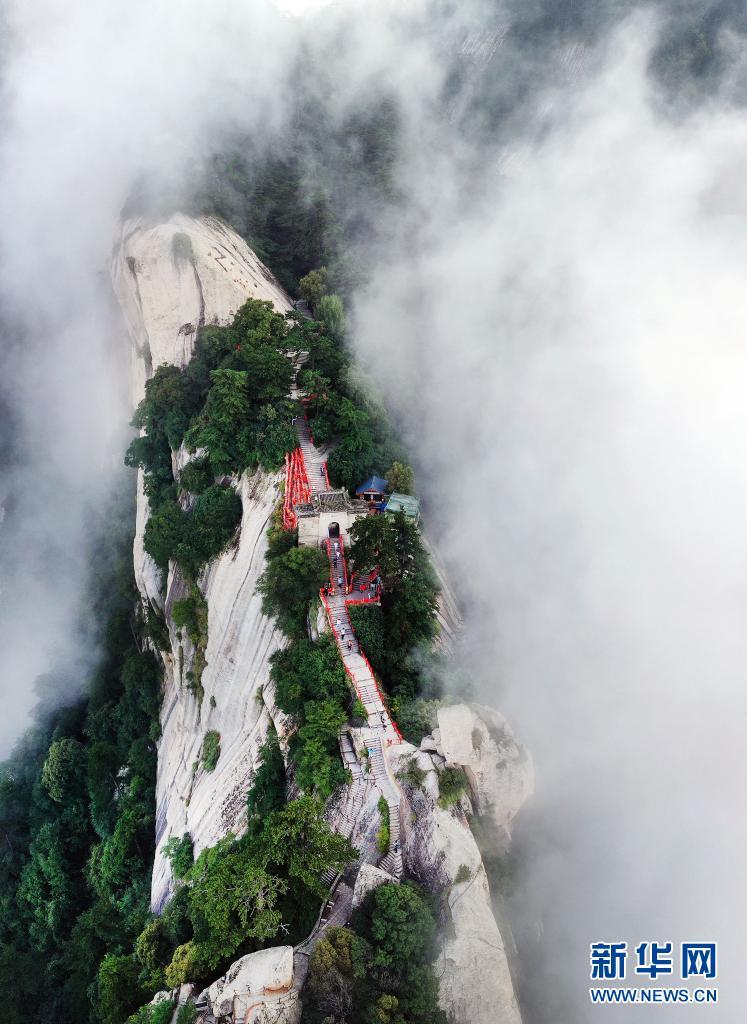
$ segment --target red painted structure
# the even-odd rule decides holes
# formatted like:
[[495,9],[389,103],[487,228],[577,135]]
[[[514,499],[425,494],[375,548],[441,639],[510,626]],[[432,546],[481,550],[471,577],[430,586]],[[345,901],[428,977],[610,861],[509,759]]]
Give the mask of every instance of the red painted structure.
[[284,529],[294,529],[297,525],[297,517],[294,511],[294,505],[311,501],[311,489],[308,479],[302,452],[300,446],[291,453],[286,453],[285,490],[282,521]]
[[[400,740],[405,741],[388,708],[388,704],[372,666],[358,644],[360,656],[363,660],[372,678],[378,694],[388,714],[393,728]],[[342,646],[335,624],[333,614],[327,598],[326,588],[321,588],[320,593],[320,598],[325,608],[332,632],[338,645]],[[363,704],[363,697],[358,690],[355,677],[345,662],[344,657],[342,659],[343,666],[352,683],[358,697]],[[345,604],[362,603],[347,600]],[[351,621],[349,630],[354,634],[354,630]]]
[[[300,447],[286,454],[285,490],[282,521],[284,529],[294,529],[297,525],[297,517],[294,510],[294,505],[310,501],[312,492],[309,482],[302,450]],[[332,539],[327,539],[326,544],[328,557],[330,564],[330,585],[320,589],[320,598],[325,608],[332,632],[340,649],[343,666],[353,685],[354,690],[362,702],[362,697],[357,687],[355,676],[345,662],[342,646],[327,597],[328,593],[336,593],[337,585],[336,572],[333,565]],[[345,597],[345,605],[380,603],[378,593],[371,597],[370,588],[365,596],[361,596],[361,590],[348,596],[349,588],[347,567],[342,539],[338,541],[340,546],[339,555],[342,561],[343,585],[343,593]],[[393,728],[400,741],[404,738],[389,711],[388,706],[379,682],[370,663],[358,644],[358,650],[374,683],[376,690]],[[329,487],[326,461],[323,467],[326,482]],[[368,576],[367,588],[377,570]],[[349,627],[351,634],[356,635],[350,620]],[[314,442],[309,429],[312,445]],[[367,577],[360,577],[361,581]]]

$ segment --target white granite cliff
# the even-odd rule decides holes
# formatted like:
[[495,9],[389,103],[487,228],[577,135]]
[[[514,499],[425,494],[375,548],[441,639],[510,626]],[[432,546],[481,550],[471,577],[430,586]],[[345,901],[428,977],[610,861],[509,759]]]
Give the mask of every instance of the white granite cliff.
[[[438,710],[439,727],[416,748],[406,742],[390,750],[390,762],[401,777],[411,760],[426,774],[421,786],[402,783],[406,798],[402,813],[403,854],[407,872],[431,889],[445,894],[448,920],[444,922],[442,948],[436,966],[440,991],[440,1002],[451,1024],[522,1024],[514,989],[506,943],[494,913],[488,880],[479,848],[462,809],[468,809],[500,827],[506,837],[512,819],[533,789],[533,767],[528,753],[514,741],[509,731],[505,737],[498,726],[507,727],[502,717],[488,709],[458,705]],[[454,809],[439,806],[439,772],[446,766],[461,767],[470,781],[472,799],[465,795]]]
[[[264,567],[267,525],[278,496],[279,475],[259,472],[234,482],[244,506],[238,539],[200,575],[200,588],[208,605],[208,638],[201,704],[189,690],[186,675],[192,662],[191,644],[174,629],[170,614],[173,602],[186,595],[179,573],[168,574],[165,602],[172,651],[164,655],[165,675],[157,774],[157,846],[152,885],[152,907],[159,912],[171,890],[171,871],[161,851],[168,838],[190,832],[197,852],[244,825],[246,794],[251,785],[260,748],[273,724],[282,737],[289,725],[285,716],[274,706],[268,660],[284,639],[262,612],[255,584]],[[481,854],[462,813],[438,807],[438,771],[445,763],[462,765],[469,779],[476,809],[503,841],[507,839],[511,820],[532,789],[531,762],[497,712],[463,706],[439,711],[439,727],[419,751],[405,743],[390,749],[394,768],[413,755],[427,774],[422,790],[405,786],[406,803],[402,816],[403,852],[407,871],[437,891],[446,891],[450,918],[446,941],[437,967],[443,1004],[451,1024],[521,1024],[503,940],[494,915]],[[161,363],[187,364],[200,324],[229,321],[247,298],[268,299],[282,313],[292,305],[277,281],[237,235],[217,220],[176,215],[166,223],[125,222],[113,254],[112,278],[132,339],[132,407],[144,394],[145,381]],[[134,555],[136,581],[144,603],[164,608],[159,571],[142,547],[148,508],[140,473]],[[249,1018],[271,1010],[283,1024],[296,1022],[301,1008],[284,975],[266,1007],[264,995],[241,1006]],[[237,987],[251,996],[257,986],[245,980],[261,958],[240,960],[210,991],[211,1000],[227,1002]],[[447,654],[454,650],[460,622],[455,600],[445,583],[439,604],[442,650]],[[220,733],[221,755],[212,774],[198,767],[204,733],[210,729]],[[357,895],[390,877],[367,867],[362,873]],[[313,633],[327,629],[326,619],[315,612],[309,618]],[[287,969],[288,948],[279,947],[266,956],[278,958]],[[469,882],[454,883],[463,864],[469,871]],[[175,453],[175,470],[183,468],[185,453]]]
[[[189,641],[180,643],[168,615],[172,653],[165,657],[165,689],[161,717],[163,733],[158,745],[157,806],[157,850],[152,879],[152,907],[159,910],[170,892],[171,868],[160,852],[168,837],[190,831],[197,852],[243,826],[246,794],[250,786],[258,753],[274,716],[282,731],[283,717],[272,704],[269,677],[269,656],[282,644],[282,637],[262,611],[254,587],[264,567],[266,527],[278,495],[279,474],[244,475],[236,484],[244,508],[238,542],[210,564],[199,583],[208,605],[208,640],[201,706],[188,689],[186,678],[191,656]],[[292,305],[277,281],[237,234],[215,219],[176,215],[169,222],[152,225],[139,220],[125,222],[113,254],[112,278],[132,339],[132,407],[143,397],[145,381],[161,363],[186,364],[191,357],[197,329],[202,323],[227,323],[248,297],[270,300],[279,312],[287,312]],[[159,572],[142,545],[149,507],[139,479],[134,560],[137,585],[144,600],[162,606]],[[214,772],[194,771],[206,730],[219,731],[221,754]],[[184,594],[182,581],[170,573],[166,594],[167,609]]]

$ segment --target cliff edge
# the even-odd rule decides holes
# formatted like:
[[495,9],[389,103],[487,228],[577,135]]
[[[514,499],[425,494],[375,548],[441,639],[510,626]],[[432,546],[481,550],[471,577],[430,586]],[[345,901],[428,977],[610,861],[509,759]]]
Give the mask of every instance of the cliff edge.
[[[201,701],[190,692],[187,677],[195,655],[187,639],[178,635],[168,614],[170,651],[163,653],[165,671],[157,779],[157,849],[153,872],[151,902],[157,913],[171,892],[171,869],[161,850],[168,838],[191,832],[196,854],[230,832],[243,830],[246,795],[251,785],[260,749],[276,715],[269,688],[269,657],[283,642],[281,634],[262,612],[255,585],[265,566],[266,529],[278,496],[279,474],[245,474],[234,484],[242,500],[243,510],[239,539],[208,567],[198,580],[208,610],[208,637]],[[132,342],[131,387],[133,409],[144,396],[145,383],[160,364],[186,365],[192,357],[197,330],[204,324],[229,322],[247,298],[270,300],[277,312],[285,313],[293,307],[279,283],[239,236],[216,218],[193,218],[179,214],[164,223],[150,224],[142,220],[125,221],[113,253],[112,278]],[[164,594],[159,571],[142,546],[149,510],[139,470],[134,561],[136,581],[144,602],[168,611],[186,593],[178,573],[170,572]],[[199,761],[203,739],[208,729],[220,733],[220,756],[213,772],[206,772]]]

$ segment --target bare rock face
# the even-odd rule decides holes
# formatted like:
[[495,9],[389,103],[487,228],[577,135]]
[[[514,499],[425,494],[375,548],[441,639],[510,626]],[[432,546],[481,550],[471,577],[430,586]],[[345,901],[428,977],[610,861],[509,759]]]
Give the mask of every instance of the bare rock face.
[[[285,641],[272,622],[262,612],[256,583],[265,566],[266,528],[275,505],[277,477],[261,473],[242,476],[239,487],[243,511],[239,543],[212,562],[200,584],[208,606],[208,641],[202,683],[204,692],[201,702],[190,692],[187,674],[193,663],[187,640],[170,625],[172,654],[168,661],[161,715],[162,735],[159,744],[157,787],[157,846],[153,872],[151,900],[154,911],[159,912],[172,889],[171,866],[161,851],[170,837],[191,833],[196,856],[230,832],[240,835],[246,823],[246,797],[259,762],[261,748],[273,726],[274,703],[263,701],[265,687],[269,687],[269,658]],[[220,736],[220,756],[214,772],[205,771],[201,763],[201,748],[206,732],[215,730]],[[171,578],[165,606],[169,612],[175,599],[183,597],[178,578]],[[278,730],[285,729],[285,716],[278,712]]]
[[144,534],[150,511],[149,502],[144,490],[144,475],[142,470],[138,469],[137,474],[137,496],[135,537],[133,543],[133,560],[136,584],[144,601],[159,609],[163,609],[163,597],[161,589],[161,573],[157,565],[144,548]]
[[522,1024],[515,995],[503,938],[492,910],[489,886],[479,849],[465,818],[456,810],[442,809],[438,803],[438,775],[431,754],[404,743],[389,751],[390,764],[398,774],[411,758],[426,775],[421,787],[405,786],[406,801],[402,811],[403,854],[407,871],[433,891],[446,891],[450,917],[445,926],[442,949],[435,968],[440,982],[440,1002],[451,1024]]
[[447,764],[462,766],[468,778],[476,801],[476,812],[493,826],[496,841],[507,842],[510,823],[521,807],[533,793],[534,783],[533,767],[530,755],[516,740],[505,718],[493,709],[479,705],[469,706],[463,704],[438,709],[438,751],[445,759]]
[[320,601],[313,603],[308,614],[307,628],[310,639],[315,642],[323,635],[330,632],[329,621],[324,607]]
[[444,565],[437,550],[426,536],[423,540],[438,580],[439,590],[437,601],[437,608],[438,632],[434,641],[434,648],[448,656],[454,654],[456,649],[463,623],[462,617]]
[[277,280],[239,236],[217,218],[207,217],[195,218],[182,214],[176,214],[166,222],[150,223],[140,218],[123,221],[112,259],[113,285],[123,311],[133,344],[132,387],[134,405],[142,398],[146,380],[158,366],[165,363],[184,366],[192,356],[197,329],[204,324],[229,322],[247,298],[269,300],[278,311],[284,313],[292,308],[292,304]]
[[[297,993],[292,989],[293,979],[293,946],[281,946],[264,949],[246,956],[235,962],[226,974],[215,982],[198,997],[198,1002],[209,1001],[214,1016],[218,1018],[232,1014],[235,1020],[272,1020],[282,1024],[295,1024],[300,1017],[300,1006]],[[272,1016],[262,1017],[259,1012],[265,1009],[274,1011]]]
[[357,908],[371,892],[385,884],[399,882],[396,878],[387,872],[371,864],[363,863],[360,868],[357,875],[353,892],[352,903],[353,909]]
[[173,992],[170,990],[161,990],[155,994],[149,1004],[156,1006],[164,1002],[167,1002],[173,1000]]
[[[169,615],[174,602],[187,594],[178,574],[170,573],[166,589],[165,608],[170,629],[171,653],[164,655],[165,674],[157,775],[157,844],[151,898],[153,911],[159,912],[172,889],[171,869],[161,850],[168,838],[190,832],[197,854],[230,832],[241,833],[245,822],[245,800],[258,763],[260,749],[275,721],[281,736],[288,726],[284,716],[275,708],[269,683],[269,658],[284,640],[264,614],[254,588],[264,568],[266,528],[278,496],[280,475],[259,472],[234,482],[244,507],[238,542],[210,565],[198,583],[208,605],[208,637],[201,703],[190,691],[187,676],[195,654],[188,637],[177,634]],[[215,218],[192,218],[179,214],[157,225],[138,220],[124,222],[112,259],[112,279],[132,340],[132,406],[142,399],[147,378],[164,362],[184,366],[192,356],[197,330],[204,324],[229,322],[247,298],[268,299],[281,314],[293,308],[278,282],[239,236]],[[144,603],[164,608],[161,574],[142,546],[149,511],[140,473],[134,551],[135,577]],[[204,734],[211,729],[220,734],[220,757],[213,773],[202,769],[200,755]],[[174,454],[174,469],[179,472],[191,456],[182,449]],[[265,686],[271,699],[262,700]]]
[[[229,322],[248,298],[270,301],[278,312],[285,313],[293,307],[278,281],[236,233],[216,218],[195,218],[176,213],[169,221],[151,224],[140,218],[123,221],[113,252],[111,271],[113,286],[123,312],[131,341],[131,392],[133,409],[144,396],[145,383],[160,364],[186,365],[192,357],[198,327],[205,324]],[[139,479],[134,563],[137,586],[145,599],[160,607],[159,572],[141,545],[148,514],[147,502]]]

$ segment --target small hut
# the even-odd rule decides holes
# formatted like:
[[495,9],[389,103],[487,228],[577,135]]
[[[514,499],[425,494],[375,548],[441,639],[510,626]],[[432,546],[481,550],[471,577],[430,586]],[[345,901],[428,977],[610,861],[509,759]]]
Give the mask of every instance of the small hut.
[[389,497],[386,505],[384,511],[388,513],[402,512],[407,518],[412,519],[417,525],[420,517],[420,502],[416,497],[397,492],[393,492]]
[[356,489],[356,498],[363,500],[370,504],[377,504],[386,503],[387,497],[386,493],[388,484],[386,480],[376,475],[372,475]]

